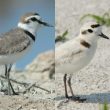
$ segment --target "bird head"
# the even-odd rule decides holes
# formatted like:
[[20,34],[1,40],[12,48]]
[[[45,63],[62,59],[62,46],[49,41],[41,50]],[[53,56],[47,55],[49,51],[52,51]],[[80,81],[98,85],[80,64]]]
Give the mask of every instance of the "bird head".
[[102,26],[99,24],[95,22],[89,22],[85,24],[81,27],[80,32],[80,37],[85,40],[89,42],[89,43],[94,42],[95,42],[100,38],[101,38],[109,39],[109,37],[108,37],[104,34],[102,32]]
[[35,34],[39,28],[43,26],[51,27],[53,26],[43,21],[42,20],[39,14],[38,13],[34,13],[30,12],[32,13],[27,13],[21,17],[21,18],[18,24],[18,27],[28,31],[32,33],[34,36]]

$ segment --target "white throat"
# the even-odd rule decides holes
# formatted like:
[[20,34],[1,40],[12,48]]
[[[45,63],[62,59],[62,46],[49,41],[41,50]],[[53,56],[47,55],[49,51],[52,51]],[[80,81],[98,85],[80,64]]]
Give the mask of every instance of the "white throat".
[[35,25],[30,25],[19,22],[18,25],[18,27],[28,31],[29,32],[34,35],[35,35],[38,29],[39,28]]

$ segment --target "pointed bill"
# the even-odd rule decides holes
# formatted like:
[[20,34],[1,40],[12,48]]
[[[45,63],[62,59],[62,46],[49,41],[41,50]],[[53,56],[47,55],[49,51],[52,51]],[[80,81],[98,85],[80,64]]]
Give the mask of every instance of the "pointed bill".
[[109,37],[108,37],[102,33],[99,35],[99,36],[106,39],[109,39]]

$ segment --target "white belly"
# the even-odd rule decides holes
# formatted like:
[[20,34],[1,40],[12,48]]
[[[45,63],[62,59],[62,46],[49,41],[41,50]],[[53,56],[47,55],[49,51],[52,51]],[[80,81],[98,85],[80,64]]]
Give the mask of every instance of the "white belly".
[[85,66],[89,64],[89,63],[93,57],[96,49],[92,48],[88,51],[84,52],[79,55],[76,55],[74,58],[69,61],[68,60],[64,63],[57,66],[56,64],[55,69],[56,73],[70,73],[71,74],[76,72],[80,70],[85,67]]

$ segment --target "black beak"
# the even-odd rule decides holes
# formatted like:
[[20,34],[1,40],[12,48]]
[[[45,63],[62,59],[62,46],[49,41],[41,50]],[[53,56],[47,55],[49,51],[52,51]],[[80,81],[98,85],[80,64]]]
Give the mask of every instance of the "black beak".
[[53,26],[45,22],[39,20],[38,22],[43,25],[49,27],[53,27]]
[[108,37],[102,33],[98,35],[101,37],[107,39],[109,39],[109,37]]

